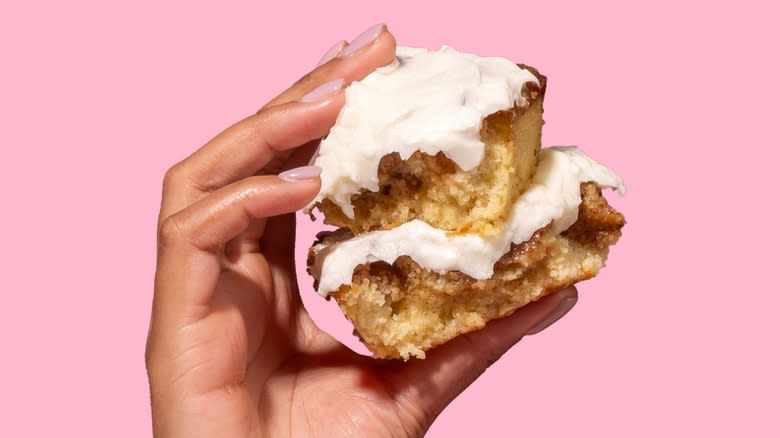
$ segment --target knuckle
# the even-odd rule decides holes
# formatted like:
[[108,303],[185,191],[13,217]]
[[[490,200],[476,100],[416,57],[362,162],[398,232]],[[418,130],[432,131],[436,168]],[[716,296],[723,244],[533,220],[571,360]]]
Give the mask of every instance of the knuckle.
[[162,246],[167,246],[173,243],[183,240],[185,234],[183,230],[183,227],[179,219],[175,215],[164,219],[159,228],[158,237],[159,244]]
[[148,340],[146,345],[145,352],[145,364],[148,375],[152,373],[152,369],[154,362],[154,355],[153,348],[151,340]]
[[166,188],[178,185],[183,181],[184,177],[184,173],[183,164],[180,162],[175,164],[170,168],[166,172],[163,178],[163,188]]
[[147,342],[145,348],[145,353],[144,355],[146,371],[149,378],[150,382],[157,380],[156,378],[159,374],[159,370],[160,366],[158,358],[159,354],[159,347],[155,344],[159,343],[154,339],[154,336],[150,333],[147,338]]

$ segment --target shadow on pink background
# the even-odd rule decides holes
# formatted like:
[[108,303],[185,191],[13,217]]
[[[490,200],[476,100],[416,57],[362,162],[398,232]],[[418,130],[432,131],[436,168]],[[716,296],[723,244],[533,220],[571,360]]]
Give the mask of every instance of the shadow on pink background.
[[[536,66],[549,77],[544,145],[575,144],[623,175],[629,189],[626,198],[608,197],[629,219],[623,237],[599,278],[580,285],[580,302],[570,314],[542,334],[524,339],[448,408],[431,429],[429,436],[637,436],[780,436],[778,335],[777,236],[778,114],[777,9],[752,2],[722,2],[722,6],[661,1],[644,6],[595,2],[476,2],[457,8],[453,2],[329,2],[306,7],[294,2],[225,2],[204,6],[183,2],[73,2],[22,2],[0,7],[0,131],[2,135],[2,288],[5,301],[0,327],[3,349],[0,436],[149,436],[151,431],[143,353],[151,299],[155,251],[155,223],[162,173],[226,126],[251,113],[307,71],[335,41],[350,38],[374,22],[386,21],[400,43],[435,48],[443,44],[485,55],[498,55]],[[334,303],[319,299],[301,268],[302,295],[316,321],[352,347],[362,350]],[[303,219],[297,248],[302,259],[318,227]]]

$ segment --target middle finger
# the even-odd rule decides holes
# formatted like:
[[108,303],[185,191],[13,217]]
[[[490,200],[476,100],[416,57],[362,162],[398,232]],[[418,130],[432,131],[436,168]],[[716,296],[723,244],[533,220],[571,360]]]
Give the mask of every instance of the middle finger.
[[221,133],[205,146],[183,161],[173,167],[166,176],[163,189],[162,219],[186,207],[206,194],[239,180],[253,175],[270,161],[276,153],[288,150],[324,136],[333,124],[344,101],[344,95],[340,92],[344,82],[337,80],[324,84],[299,100],[266,109],[237,123]]
[[[361,79],[375,69],[391,62],[395,56],[395,40],[383,24],[371,28],[354,39],[348,47],[350,51],[327,62],[317,68],[270,102],[256,114],[238,123],[219,135],[191,156],[172,168],[166,176],[163,193],[162,219],[181,210],[207,193],[242,178],[254,175],[271,160],[281,155],[288,154],[293,148],[324,136],[332,125],[343,103],[343,94],[339,94],[316,105],[307,104],[310,108],[297,108],[299,114],[294,112],[304,97],[325,84],[341,78],[347,86],[352,81]],[[264,141],[256,133],[260,129],[275,136],[277,140]],[[302,139],[296,144],[290,142],[290,138],[283,140],[285,134]],[[285,120],[286,114],[295,114],[303,116],[297,120]]]

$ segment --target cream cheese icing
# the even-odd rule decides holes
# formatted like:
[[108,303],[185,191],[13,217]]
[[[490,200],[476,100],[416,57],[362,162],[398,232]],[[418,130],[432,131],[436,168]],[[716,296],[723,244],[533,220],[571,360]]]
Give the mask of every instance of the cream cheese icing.
[[626,191],[623,182],[615,172],[585,155],[574,147],[553,147],[540,150],[537,171],[528,189],[518,197],[501,233],[487,238],[476,235],[447,236],[446,231],[435,228],[420,220],[413,220],[390,230],[368,232],[341,242],[316,245],[314,262],[310,273],[319,280],[318,291],[321,296],[351,283],[354,268],[362,264],[382,261],[392,264],[399,256],[409,256],[422,267],[438,272],[459,271],[476,279],[487,279],[493,275],[493,266],[510,248],[512,243],[520,243],[529,240],[534,232],[552,223],[552,233],[559,234],[577,221],[581,183],[591,181],[603,188],[613,188],[622,194]]
[[446,46],[437,51],[398,46],[394,62],[373,72],[360,81],[352,83],[345,91],[346,102],[328,136],[321,143],[315,164],[323,169],[321,190],[310,206],[326,198],[332,199],[350,219],[354,217],[351,197],[362,189],[378,191],[377,168],[382,157],[397,151],[404,160],[418,150],[433,155],[442,152],[462,169],[468,171],[479,165],[484,155],[484,144],[480,139],[481,120],[497,111],[528,104],[522,94],[523,85],[527,82],[540,83],[532,73],[503,58],[479,56],[460,52]]

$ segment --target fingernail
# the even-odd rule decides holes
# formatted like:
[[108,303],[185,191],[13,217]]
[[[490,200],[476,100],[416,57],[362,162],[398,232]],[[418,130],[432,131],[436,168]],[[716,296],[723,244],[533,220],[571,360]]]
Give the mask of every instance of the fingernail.
[[311,158],[308,164],[310,166],[314,165],[319,154],[320,149],[320,145],[318,145]]
[[340,78],[326,82],[320,85],[303,96],[299,100],[299,102],[310,102],[322,99],[333,95],[340,91],[344,83],[344,79]]
[[347,57],[361,50],[369,45],[378,38],[381,33],[386,29],[386,25],[382,23],[374,26],[362,33],[352,40],[349,44],[338,56],[341,58]]
[[308,166],[300,167],[288,170],[283,172],[278,175],[279,178],[290,181],[308,181],[317,179],[320,175],[322,171],[321,167],[310,165]]
[[573,308],[577,301],[577,296],[573,297],[568,297],[562,300],[554,310],[546,317],[525,333],[527,335],[533,335],[542,331],[560,319],[565,315]]
[[347,46],[347,42],[345,40],[341,40],[327,51],[318,62],[317,66],[323,65],[329,61],[334,58]]

